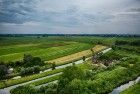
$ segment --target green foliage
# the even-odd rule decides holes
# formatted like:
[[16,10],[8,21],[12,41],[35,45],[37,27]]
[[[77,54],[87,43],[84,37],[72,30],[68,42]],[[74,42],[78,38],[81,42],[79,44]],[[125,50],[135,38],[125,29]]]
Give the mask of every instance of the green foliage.
[[8,70],[7,66],[3,64],[4,65],[0,65],[0,79],[4,78],[8,71]]
[[132,41],[130,44],[130,45],[135,46],[140,46],[140,40],[134,40],[136,41]]
[[125,45],[130,43],[128,41],[120,40],[116,40],[115,43],[115,45]]
[[55,69],[57,70],[49,71],[42,73],[32,75],[23,77],[19,79],[14,80],[10,79],[6,81],[2,82],[1,80],[0,84],[0,88],[2,88],[14,85],[26,82],[39,78],[43,77],[57,73],[62,72],[63,69]]
[[123,56],[119,54],[114,51],[112,51],[107,53],[106,53],[102,55],[97,59],[102,60],[104,61],[107,60],[113,61],[111,60],[118,60],[122,58]]
[[55,84],[52,84],[48,85],[45,92],[48,94],[57,94],[57,86],[59,85]]
[[50,82],[54,81],[59,79],[60,75],[55,75],[55,76],[43,79],[43,80],[36,81],[29,84],[27,85],[31,85],[36,86],[44,84]]
[[24,54],[23,60],[24,66],[29,67],[39,65],[44,65],[44,64],[41,59],[42,58],[36,57],[31,56],[33,55],[26,55]]
[[89,79],[95,75],[95,73],[93,71],[89,70],[85,70],[85,74],[84,72],[85,76],[85,79]]
[[92,94],[92,93],[87,87],[87,83],[85,81],[77,80],[79,79],[76,79],[72,80],[64,89],[63,88],[59,94],[71,94],[69,93],[74,94]]
[[84,79],[84,71],[80,68],[78,68],[78,67],[74,65],[75,66],[70,66],[65,68],[63,71],[63,73],[59,80],[59,87],[58,85],[60,91],[62,89],[66,86],[64,85],[66,85],[71,81],[74,79]]
[[38,89],[38,93],[41,94],[39,93],[44,94],[58,94],[57,91],[57,87],[58,85],[54,83],[52,84],[48,84],[47,86],[43,86],[39,88],[41,89]]
[[53,62],[52,65],[52,70],[54,70],[56,66],[55,62]]
[[84,62],[86,59],[86,57],[84,56],[82,58]]
[[39,73],[40,69],[39,66],[33,66],[35,67],[22,68],[20,74],[23,75],[28,75],[36,73]]
[[140,82],[136,84],[125,90],[120,93],[121,94],[140,94]]
[[76,66],[70,66],[66,68],[65,68],[62,75],[62,78],[65,78],[69,80],[70,81],[71,81],[75,78],[79,79],[83,79],[84,75],[83,77],[84,71],[80,68],[79,68]]
[[36,90],[32,87],[28,86],[20,86],[16,88],[11,90],[10,93],[13,94],[38,94]]
[[0,79],[1,79],[5,76],[6,72],[2,69],[0,67]]
[[[89,78],[87,77],[89,79],[73,79],[70,81],[69,82],[68,78],[61,82],[59,82],[59,84],[60,86],[62,82],[61,90],[59,90],[60,94],[69,94],[70,90],[72,94],[93,94],[91,93],[100,94],[105,94],[110,92],[116,87],[124,83],[125,82],[126,82],[133,79],[139,75],[140,75],[139,70],[140,72],[140,65],[139,65],[140,63],[136,62],[133,62],[133,66],[129,66],[130,62],[126,61],[127,62],[122,62],[118,65],[115,68],[115,66],[109,69],[109,70],[107,69],[103,71],[101,71],[92,76],[94,76],[92,80],[90,80],[91,76],[90,78],[91,75],[90,74],[86,76],[89,76]],[[127,65],[128,66],[123,66],[123,64]],[[133,60],[135,61],[135,59]]]

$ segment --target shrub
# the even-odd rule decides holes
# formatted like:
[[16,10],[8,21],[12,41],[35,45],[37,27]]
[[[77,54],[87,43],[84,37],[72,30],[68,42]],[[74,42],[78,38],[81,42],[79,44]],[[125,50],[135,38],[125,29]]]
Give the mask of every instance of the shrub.
[[7,74],[8,70],[7,66],[5,65],[0,65],[0,79],[1,79]]
[[20,74],[23,75],[28,75],[36,73],[38,73],[40,70],[39,66],[33,66],[35,67],[22,68]]
[[38,94],[36,90],[34,89],[32,88],[34,87],[28,86],[20,86],[16,88],[11,90],[10,93],[13,94]]

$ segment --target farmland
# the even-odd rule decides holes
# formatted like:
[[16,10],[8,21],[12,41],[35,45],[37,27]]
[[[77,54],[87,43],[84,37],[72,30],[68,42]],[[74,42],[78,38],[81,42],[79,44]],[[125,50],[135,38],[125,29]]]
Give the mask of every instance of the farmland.
[[[67,55],[78,52],[79,51],[85,50],[90,48],[91,46],[92,48],[92,45],[81,43],[73,43],[75,44],[65,45],[67,46],[51,47],[41,48],[29,46],[23,47],[25,46],[19,45],[21,46],[22,46],[22,47],[10,48],[7,47],[7,49],[3,48],[5,49],[0,49],[4,54],[5,54],[7,55],[2,55],[0,57],[0,61],[6,61],[4,62],[13,61],[21,60],[21,58],[22,58],[24,54],[30,54],[34,56],[38,56],[42,58],[42,59],[46,61],[49,60],[53,59]],[[6,54],[7,51],[9,51],[8,54]],[[13,52],[16,51],[18,52]],[[29,50],[26,50],[27,49]]]
[[[57,62],[57,64],[62,64],[60,63],[64,64],[62,63],[67,62],[79,59],[83,57],[84,56],[88,56],[92,55],[92,53],[90,49],[83,51],[73,54],[59,58],[52,60],[51,60],[47,62],[54,63],[52,62]],[[97,52],[101,50],[102,49],[108,48],[106,46],[96,45],[96,46],[92,48],[95,52]]]
[[[93,93],[98,94],[105,94],[111,92],[115,88],[127,82],[136,78],[140,75],[139,72],[140,67],[139,60],[140,62],[139,43],[139,37],[106,37],[84,36],[49,36],[45,37],[39,36],[25,36],[23,37],[4,37],[0,38],[0,62],[1,66],[5,66],[4,68],[8,66],[8,68],[13,68],[12,73],[8,74],[1,74],[0,87],[1,88],[0,93],[3,88],[12,94],[21,94],[15,92],[21,92],[19,88],[20,88],[26,91],[30,88],[32,93],[35,90],[36,93],[46,94],[43,92],[48,92],[48,94],[69,94],[70,91],[75,90],[71,94],[89,94]],[[46,84],[53,81],[59,81],[56,83]],[[33,87],[41,86],[46,85],[37,89]],[[103,53],[105,49],[111,49],[106,51],[108,52]],[[12,79],[15,77],[21,77],[17,79]]]

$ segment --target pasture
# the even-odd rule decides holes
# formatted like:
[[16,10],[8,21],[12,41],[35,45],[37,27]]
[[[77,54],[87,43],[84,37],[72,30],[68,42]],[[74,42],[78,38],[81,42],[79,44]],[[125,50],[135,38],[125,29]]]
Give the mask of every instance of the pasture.
[[[2,61],[7,63],[11,61],[15,61],[22,60],[24,54],[30,54],[34,56],[41,57],[42,60],[46,61],[58,58],[64,56],[68,55],[81,51],[89,49],[95,45],[85,43],[73,42],[59,41],[55,41],[45,38],[41,39],[43,38],[41,38],[33,40],[32,36],[31,38],[26,37],[28,38],[27,39],[23,37],[24,38],[20,38],[14,39],[16,38],[11,39],[11,42],[8,38],[9,42],[9,43],[10,44],[6,43],[3,42],[7,40],[5,40],[1,41],[0,44],[2,45],[0,49],[0,59],[1,63]],[[4,45],[1,44],[3,43]],[[35,41],[36,40],[36,43]],[[48,41],[49,40],[51,41]]]

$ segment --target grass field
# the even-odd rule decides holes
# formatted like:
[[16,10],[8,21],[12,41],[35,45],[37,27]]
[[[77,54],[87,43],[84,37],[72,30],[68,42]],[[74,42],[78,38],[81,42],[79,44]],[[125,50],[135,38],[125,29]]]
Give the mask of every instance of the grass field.
[[[15,61],[20,60],[22,59],[24,54],[31,54],[31,55],[40,57],[44,60],[46,61],[61,57],[67,55],[71,54],[84,50],[91,48],[93,45],[82,43],[70,43],[72,44],[61,46],[55,47],[51,46],[53,47],[43,48],[36,48],[35,46],[33,47],[28,46],[24,47],[18,46],[20,47],[14,48],[13,47],[11,51],[8,47],[8,49],[5,48],[1,49],[0,50],[3,50],[3,53],[9,53],[11,54],[1,55],[0,57],[0,61],[8,62],[9,61]],[[14,52],[17,51],[17,53]]]
[[60,43],[54,42],[48,42],[44,43],[39,43],[31,44],[33,43],[27,44],[14,45],[6,46],[2,46],[0,49],[0,53],[1,51],[0,56],[3,55],[17,53],[28,51],[35,50],[44,49],[52,47],[64,46],[69,44],[73,44],[70,42],[69,43],[63,42],[58,42]]

